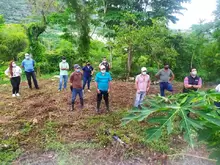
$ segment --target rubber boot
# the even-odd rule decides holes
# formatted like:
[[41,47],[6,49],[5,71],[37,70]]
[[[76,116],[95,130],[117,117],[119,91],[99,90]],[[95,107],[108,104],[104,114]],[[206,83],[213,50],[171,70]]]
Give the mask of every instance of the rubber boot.
[[100,109],[101,101],[97,101],[97,107],[96,112],[99,113],[100,113]]
[[74,103],[71,104],[71,109],[69,110],[74,111]]
[[81,109],[83,109],[84,105],[84,100],[82,99],[80,99]]
[[106,109],[109,113],[110,110],[109,107],[109,101],[107,100],[105,100]]

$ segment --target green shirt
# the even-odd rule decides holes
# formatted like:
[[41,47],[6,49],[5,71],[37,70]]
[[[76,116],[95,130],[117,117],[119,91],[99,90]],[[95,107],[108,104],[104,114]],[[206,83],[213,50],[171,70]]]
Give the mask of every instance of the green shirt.
[[[60,75],[68,75],[69,65],[67,62],[60,62],[59,66],[60,70]],[[68,70],[63,70],[61,69],[65,69],[64,68]]]

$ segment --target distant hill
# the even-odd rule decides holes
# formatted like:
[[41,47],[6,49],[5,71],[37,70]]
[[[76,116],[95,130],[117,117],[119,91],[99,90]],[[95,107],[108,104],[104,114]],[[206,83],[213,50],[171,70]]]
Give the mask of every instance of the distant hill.
[[9,23],[19,23],[26,18],[31,15],[31,7],[30,9],[27,0],[0,0],[0,14],[4,16],[6,22]]

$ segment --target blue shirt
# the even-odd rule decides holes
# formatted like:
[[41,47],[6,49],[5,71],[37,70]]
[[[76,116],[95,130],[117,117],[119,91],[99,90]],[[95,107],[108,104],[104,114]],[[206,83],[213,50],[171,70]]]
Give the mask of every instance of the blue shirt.
[[24,59],[22,62],[22,67],[24,67],[25,72],[33,72],[34,70],[35,61],[32,59],[26,60],[28,59]]
[[87,67],[89,66],[85,66],[82,68],[83,72],[83,77],[91,77],[92,75],[91,74],[93,70],[93,67],[91,66]]
[[107,71],[104,75],[100,72],[99,71],[96,75],[95,80],[96,81],[98,85],[98,89],[104,91],[108,91],[109,87],[109,83],[112,79],[110,73],[108,72]]

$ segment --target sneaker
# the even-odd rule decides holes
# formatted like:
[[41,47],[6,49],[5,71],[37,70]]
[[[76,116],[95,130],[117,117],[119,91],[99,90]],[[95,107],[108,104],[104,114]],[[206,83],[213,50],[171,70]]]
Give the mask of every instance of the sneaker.
[[14,94],[12,94],[12,97],[16,97],[16,95]]
[[88,92],[91,92],[90,88],[89,90],[88,88]]
[[15,95],[18,97],[21,95],[18,93]]

